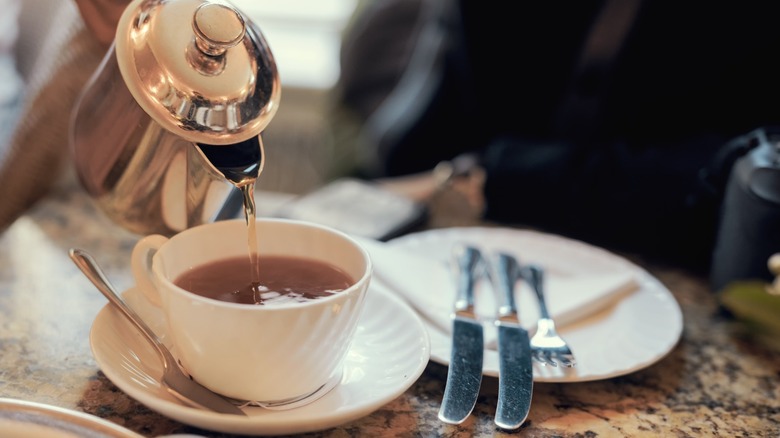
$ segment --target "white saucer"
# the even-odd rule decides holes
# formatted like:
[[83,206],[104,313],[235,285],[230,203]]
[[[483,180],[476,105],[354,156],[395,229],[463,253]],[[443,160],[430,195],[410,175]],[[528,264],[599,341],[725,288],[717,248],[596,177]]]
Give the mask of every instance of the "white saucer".
[[111,422],[92,415],[59,407],[28,401],[5,398],[0,398],[0,437],[29,438],[37,438],[41,437],[54,438],[81,438],[85,437],[98,438],[142,438],[142,436]]
[[[287,410],[268,410],[258,407],[243,408],[248,415],[244,417],[201,410],[186,406],[168,394],[159,381],[162,374],[160,362],[152,347],[132,325],[124,319],[114,307],[107,304],[97,315],[90,332],[90,343],[94,357],[103,373],[120,389],[147,407],[178,421],[203,428],[228,433],[262,435],[277,435],[309,432],[331,428],[357,419],[367,415],[393,400],[407,390],[424,371],[430,356],[430,341],[423,322],[404,302],[378,285],[373,285],[369,288],[363,313],[350,351],[346,359],[340,384],[319,399],[303,407]],[[160,310],[151,305],[138,290],[132,288],[123,293],[123,297],[161,338],[166,344],[164,323]]]
[[[649,366],[660,360],[673,349],[682,334],[683,322],[682,311],[670,291],[659,281],[645,270],[625,259],[598,247],[559,236],[531,231],[505,228],[466,227],[431,230],[407,235],[388,241],[388,245],[445,262],[451,257],[451,249],[456,242],[468,243],[487,251],[502,250],[515,255],[521,263],[535,263],[545,268],[549,276],[574,276],[580,274],[631,271],[635,273],[639,288],[604,310],[567,325],[558,327],[559,334],[569,343],[577,359],[577,366],[573,368],[551,367],[534,364],[534,380],[538,382],[579,382],[605,379],[627,374]],[[429,322],[425,322],[431,339],[431,360],[444,365],[449,365],[451,337]],[[498,377],[498,356],[496,350],[486,349],[483,364],[483,375]]]

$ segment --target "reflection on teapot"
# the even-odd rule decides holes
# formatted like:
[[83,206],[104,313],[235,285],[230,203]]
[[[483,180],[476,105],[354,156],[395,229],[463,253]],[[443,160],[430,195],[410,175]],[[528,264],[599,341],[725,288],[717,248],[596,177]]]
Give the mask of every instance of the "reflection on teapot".
[[257,169],[262,168],[262,132],[278,109],[281,87],[274,58],[260,30],[228,3],[197,0],[135,0],[128,5],[119,21],[114,42],[77,102],[71,124],[71,146],[77,174],[83,186],[107,215],[121,226],[140,234],[156,233],[170,235],[187,228],[237,214],[241,207],[241,195],[223,173],[207,157],[203,150],[219,148],[220,155],[245,154],[247,145],[257,145]]

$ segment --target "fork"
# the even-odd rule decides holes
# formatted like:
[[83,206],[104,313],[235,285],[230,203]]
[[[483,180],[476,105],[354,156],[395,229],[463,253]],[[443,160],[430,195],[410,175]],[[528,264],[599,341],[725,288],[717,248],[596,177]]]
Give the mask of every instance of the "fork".
[[541,267],[534,265],[526,265],[520,269],[520,277],[528,281],[534,291],[539,305],[540,317],[537,323],[537,330],[530,340],[531,349],[534,360],[544,365],[549,365],[557,367],[559,363],[566,367],[573,367],[577,364],[574,355],[567,343],[556,331],[555,324],[549,315],[544,294],[544,274]]

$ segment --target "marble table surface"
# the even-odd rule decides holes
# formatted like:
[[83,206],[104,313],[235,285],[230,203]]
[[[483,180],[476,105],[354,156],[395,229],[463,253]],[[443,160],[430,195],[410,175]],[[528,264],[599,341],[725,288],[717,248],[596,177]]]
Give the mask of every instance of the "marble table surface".
[[[655,364],[624,376],[598,381],[575,383],[536,383],[530,415],[521,429],[511,432],[499,430],[492,424],[497,398],[497,379],[485,376],[474,414],[460,426],[446,425],[437,418],[448,368],[431,361],[421,376],[404,394],[367,416],[331,429],[309,433],[310,437],[417,436],[550,436],[563,437],[724,436],[767,437],[780,435],[780,350],[743,334],[741,327],[720,312],[706,279],[676,267],[652,265],[636,261],[666,285],[681,306],[685,320],[681,339],[668,355]],[[189,426],[154,412],[119,390],[99,369],[90,351],[89,334],[93,319],[106,302],[70,261],[66,252],[72,247],[81,247],[96,256],[118,288],[128,288],[132,281],[127,262],[137,236],[121,230],[102,215],[76,183],[67,181],[0,235],[0,397],[31,401],[83,412],[105,419],[148,438],[171,434],[193,434],[208,437],[226,437],[230,435]]]

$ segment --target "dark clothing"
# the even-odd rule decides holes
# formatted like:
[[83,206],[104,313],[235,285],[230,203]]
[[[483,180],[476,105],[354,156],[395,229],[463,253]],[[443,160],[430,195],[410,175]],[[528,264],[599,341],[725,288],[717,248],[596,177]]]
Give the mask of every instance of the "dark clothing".
[[[644,0],[613,56],[583,66],[582,57],[594,25],[608,1],[551,2],[400,1],[419,6],[419,32],[413,31],[407,41],[413,48],[407,65],[396,52],[394,57],[407,75],[383,90],[352,87],[362,65],[382,60],[383,46],[366,47],[378,39],[366,38],[366,33],[383,31],[380,9],[391,10],[391,0],[377,0],[364,16],[373,25],[347,37],[343,54],[343,104],[361,113],[368,125],[365,147],[374,153],[363,169],[365,176],[394,176],[430,169],[440,161],[470,151],[479,153],[487,173],[485,191],[488,219],[531,225],[579,238],[704,266],[709,263],[723,186],[705,187],[700,178],[729,140],[763,125],[780,125],[780,77],[771,66],[780,52],[780,35],[775,24],[780,10],[779,2],[684,2]],[[423,92],[408,93],[416,78],[425,78]],[[361,106],[371,92],[377,108]],[[727,175],[717,174],[714,180],[723,184]],[[376,116],[383,113],[397,113],[396,118]],[[728,163],[715,163],[728,173]],[[584,108],[571,103],[585,100]],[[431,36],[442,40],[432,45]]]

